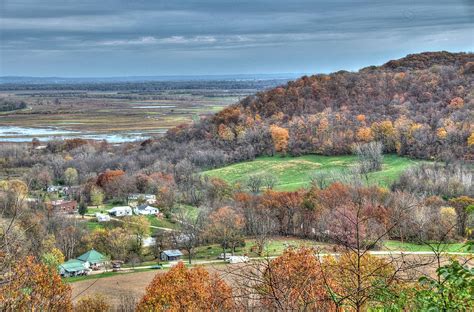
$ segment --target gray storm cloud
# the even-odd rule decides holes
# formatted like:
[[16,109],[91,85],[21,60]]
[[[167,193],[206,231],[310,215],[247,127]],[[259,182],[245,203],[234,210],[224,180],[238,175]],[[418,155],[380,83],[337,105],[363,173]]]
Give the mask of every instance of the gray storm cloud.
[[353,69],[410,53],[431,50],[471,51],[473,47],[473,1],[405,1],[304,0],[284,1],[274,0],[234,1],[218,0],[196,1],[170,1],[138,0],[134,1],[0,0],[0,75],[108,76],[115,75],[203,74],[283,72],[308,72]]

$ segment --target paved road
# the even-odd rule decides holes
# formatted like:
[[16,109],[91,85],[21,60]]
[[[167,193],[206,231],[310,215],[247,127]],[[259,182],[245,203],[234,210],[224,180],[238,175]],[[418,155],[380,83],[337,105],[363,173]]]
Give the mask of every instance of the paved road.
[[[427,251],[369,251],[368,253],[375,256],[399,256],[404,255],[433,256],[437,255],[433,252]],[[225,261],[218,259],[212,260],[193,260],[191,265],[202,265],[219,264],[223,264]],[[444,256],[448,255],[465,256],[470,256],[474,257],[474,253],[456,252],[443,252],[442,255]],[[126,269],[134,270],[147,269],[151,269],[153,265],[147,265],[145,266],[137,266],[133,268],[123,268]],[[337,256],[341,253],[322,253],[318,255],[321,257],[328,256]],[[260,260],[267,259],[266,257],[251,257],[249,261],[255,261]],[[163,268],[168,268],[178,263],[179,262],[172,262],[164,265],[163,264]],[[267,258],[269,259],[273,259],[279,256],[271,256]],[[182,259],[183,262],[187,263],[187,259]]]

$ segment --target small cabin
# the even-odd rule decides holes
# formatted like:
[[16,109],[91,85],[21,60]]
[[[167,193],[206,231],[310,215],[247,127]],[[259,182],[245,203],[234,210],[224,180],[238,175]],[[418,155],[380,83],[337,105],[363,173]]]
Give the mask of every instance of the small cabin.
[[183,255],[180,250],[163,250],[160,255],[160,259],[163,261],[175,261],[180,260],[181,256],[183,256]]

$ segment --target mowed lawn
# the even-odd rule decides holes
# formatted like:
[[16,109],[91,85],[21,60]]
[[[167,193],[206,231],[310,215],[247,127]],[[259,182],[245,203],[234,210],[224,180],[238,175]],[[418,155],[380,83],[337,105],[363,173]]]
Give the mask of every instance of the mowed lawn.
[[[215,177],[219,177],[231,184],[245,181],[250,175],[257,174],[273,174],[278,180],[275,189],[280,190],[292,191],[309,185],[311,175],[318,171],[330,173],[343,174],[353,167],[357,166],[357,159],[356,155],[335,156],[306,155],[298,157],[283,157],[279,156],[269,157],[260,157],[255,160],[246,162],[239,163],[216,169],[205,171],[204,174]],[[384,155],[384,162],[382,170],[368,174],[368,182],[384,186],[389,186],[406,169],[416,164],[417,161],[407,158],[394,155]]]

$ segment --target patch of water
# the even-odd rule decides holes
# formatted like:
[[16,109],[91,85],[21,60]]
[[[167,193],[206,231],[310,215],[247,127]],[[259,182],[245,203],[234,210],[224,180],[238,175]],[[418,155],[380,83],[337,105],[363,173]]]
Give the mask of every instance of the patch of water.
[[94,140],[106,140],[111,143],[118,143],[140,141],[146,140],[152,136],[162,134],[166,132],[166,129],[160,129],[151,131],[144,133],[133,132],[113,133],[91,133],[52,128],[41,128],[6,126],[0,126],[0,142],[30,142],[33,138],[37,138],[41,141],[47,142],[53,140],[58,140],[74,138],[80,138]]

